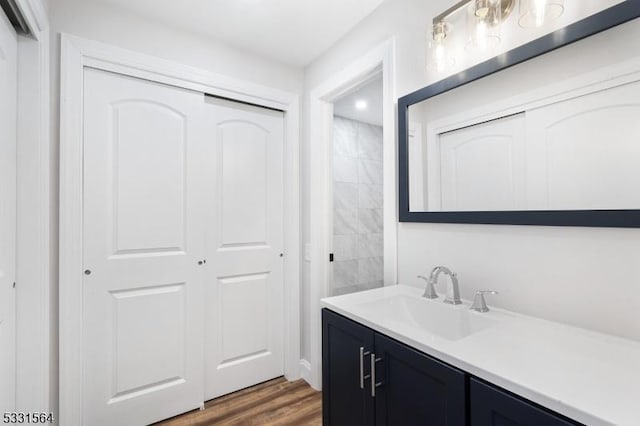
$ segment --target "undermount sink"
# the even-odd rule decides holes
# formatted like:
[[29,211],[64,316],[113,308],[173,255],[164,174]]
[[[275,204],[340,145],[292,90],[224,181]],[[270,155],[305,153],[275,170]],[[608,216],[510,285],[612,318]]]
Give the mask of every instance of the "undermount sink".
[[372,315],[382,321],[396,323],[405,326],[416,327],[445,339],[453,341],[458,340],[493,326],[499,322],[481,314],[470,312],[466,306],[453,306],[442,303],[441,299],[431,300],[403,295],[397,295],[391,297],[358,304],[356,308],[365,314]]

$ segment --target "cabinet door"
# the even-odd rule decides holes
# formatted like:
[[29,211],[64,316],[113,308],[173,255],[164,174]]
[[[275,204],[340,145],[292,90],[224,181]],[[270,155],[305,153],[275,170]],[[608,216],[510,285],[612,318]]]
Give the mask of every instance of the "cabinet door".
[[[323,319],[323,425],[344,426],[373,425],[373,417],[374,413],[373,400],[370,395],[370,386],[369,379],[364,377],[370,374],[367,352],[373,352],[374,335],[373,331],[326,309],[322,311]],[[361,359],[361,350],[364,354]]]
[[565,419],[555,414],[551,413],[507,392],[472,378],[470,382],[471,426],[567,426],[580,424]]
[[376,389],[375,405],[377,426],[387,425],[392,426],[398,425],[407,426],[415,425],[426,426],[466,426],[466,410],[465,373],[444,364],[405,345],[377,333],[375,339],[376,356],[379,360],[376,364],[375,375],[376,382],[381,384]]

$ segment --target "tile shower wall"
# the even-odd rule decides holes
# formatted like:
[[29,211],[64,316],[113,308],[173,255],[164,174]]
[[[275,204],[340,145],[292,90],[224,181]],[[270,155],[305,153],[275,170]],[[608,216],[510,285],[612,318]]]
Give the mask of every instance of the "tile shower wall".
[[334,121],[334,138],[333,191],[334,195],[333,242],[334,261],[332,295],[336,295],[361,291],[383,286],[383,131],[382,127],[335,116]]

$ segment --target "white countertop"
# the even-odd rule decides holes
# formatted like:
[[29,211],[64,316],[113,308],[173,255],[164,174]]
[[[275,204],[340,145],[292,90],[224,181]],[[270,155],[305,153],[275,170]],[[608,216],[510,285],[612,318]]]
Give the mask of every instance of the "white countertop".
[[[620,338],[493,308],[489,313],[472,313],[496,320],[497,324],[457,340],[447,340],[420,327],[359,307],[364,303],[401,295],[421,297],[423,289],[402,285],[398,285],[363,292],[322,299],[321,305],[469,373],[582,423],[589,425],[611,425],[640,426],[640,342]],[[470,304],[466,302],[450,309],[468,309]],[[421,299],[428,303],[443,303],[442,298],[433,300]]]

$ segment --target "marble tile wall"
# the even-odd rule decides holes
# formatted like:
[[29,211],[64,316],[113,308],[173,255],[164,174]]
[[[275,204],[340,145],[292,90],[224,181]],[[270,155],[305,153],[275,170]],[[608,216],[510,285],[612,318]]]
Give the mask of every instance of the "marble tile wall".
[[332,295],[336,295],[372,289],[383,285],[383,157],[382,150],[383,132],[381,127],[336,116],[334,120],[334,154],[333,163],[334,223],[333,242],[334,254]]

